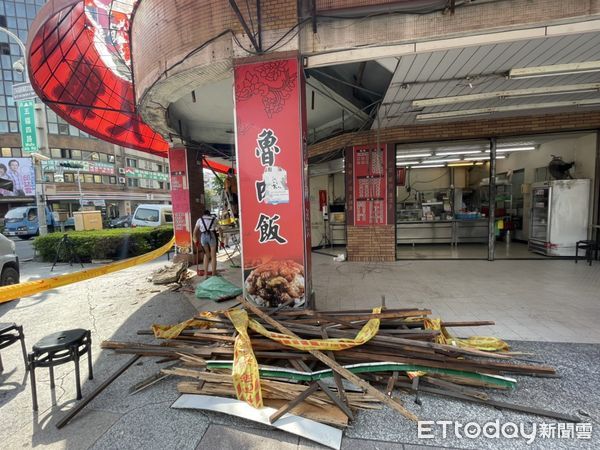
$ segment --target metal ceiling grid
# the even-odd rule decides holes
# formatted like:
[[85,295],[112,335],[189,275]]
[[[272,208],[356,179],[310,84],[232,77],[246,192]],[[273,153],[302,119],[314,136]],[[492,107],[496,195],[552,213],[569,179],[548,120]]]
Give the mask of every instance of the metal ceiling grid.
[[[525,79],[507,79],[503,74],[515,67],[529,67],[594,60],[600,60],[600,33],[596,32],[477,46],[426,53],[401,57],[379,112],[382,128],[428,122],[417,122],[416,115],[421,112],[430,113],[533,103],[545,103],[551,101],[588,99],[590,95],[576,94],[539,96],[527,98],[494,99],[467,103],[435,106],[418,109],[412,107],[412,100],[510,90],[596,82],[600,81],[600,73],[587,73],[565,76],[554,76]],[[522,112],[495,113],[493,117],[529,113]],[[536,110],[537,114],[548,110]]]

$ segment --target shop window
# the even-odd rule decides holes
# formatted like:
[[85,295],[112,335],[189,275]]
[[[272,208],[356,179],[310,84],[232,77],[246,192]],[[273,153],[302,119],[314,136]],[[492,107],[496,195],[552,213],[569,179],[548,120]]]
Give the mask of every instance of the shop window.
[[158,182],[158,186],[159,186],[158,188],[162,190],[164,189],[164,184],[166,183],[162,182]]
[[69,133],[69,128],[67,124],[58,123],[58,134],[64,135],[68,135]]
[[13,147],[15,148],[11,148],[12,156],[15,157],[22,157],[22,152],[20,147]]
[[99,161],[100,159],[99,153],[98,152],[95,152],[91,153],[91,160],[95,161]]
[[109,177],[107,176],[102,176],[102,184],[109,184]]
[[93,177],[94,183],[99,184],[103,183],[102,182],[102,176],[100,175],[94,175]]
[[1,150],[2,157],[12,157],[12,153],[11,148],[3,147]]
[[[74,174],[70,173],[64,173],[63,177],[65,183],[74,183],[75,179],[74,178]],[[56,175],[55,178],[56,180]]]
[[2,15],[0,15],[0,26],[6,28],[7,26],[7,21],[6,16]]
[[109,183],[112,184],[116,184],[117,182],[117,178],[114,176],[110,176],[109,179]]
[[7,43],[0,43],[0,55],[10,55],[11,53],[10,49],[10,45]]
[[83,182],[86,183],[94,183],[94,175],[90,174],[84,174],[83,177]]
[[137,160],[129,158],[127,158],[126,162],[129,167],[137,168],[138,167]]
[[127,185],[130,187],[139,187],[139,180],[136,178],[128,178],[127,181]]
[[71,159],[76,159],[80,160],[82,158],[82,154],[80,150],[71,150]]

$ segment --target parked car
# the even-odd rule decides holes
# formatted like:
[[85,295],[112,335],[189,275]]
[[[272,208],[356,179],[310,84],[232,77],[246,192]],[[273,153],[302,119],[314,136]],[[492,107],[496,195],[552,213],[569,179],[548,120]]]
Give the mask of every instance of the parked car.
[[16,284],[20,282],[20,276],[19,261],[16,252],[15,242],[0,234],[0,265],[1,269],[0,274],[0,285],[5,286],[5,285]]
[[125,215],[127,216],[118,217],[113,219],[109,221],[109,225],[108,223],[109,228],[126,228],[131,227],[132,219],[132,215]]
[[155,227],[174,223],[173,222],[172,205],[156,204],[140,204],[136,209],[131,222],[131,227],[144,226],[150,226]]
[[[39,224],[37,210],[37,206],[24,206],[11,209],[6,213],[5,218],[4,235],[9,236],[16,236],[24,240],[30,239],[30,238],[39,234]],[[49,231],[54,229],[58,224],[55,219],[49,208],[46,208],[46,220]]]

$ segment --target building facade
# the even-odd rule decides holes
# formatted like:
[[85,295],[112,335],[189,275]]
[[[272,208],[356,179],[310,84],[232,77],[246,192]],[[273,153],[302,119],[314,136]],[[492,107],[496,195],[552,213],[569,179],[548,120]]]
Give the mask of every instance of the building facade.
[[[48,75],[68,72],[69,62],[43,39],[50,35],[66,48],[73,42],[90,43],[85,31],[93,22],[110,24],[115,11],[121,15],[121,40],[111,46],[105,72],[111,78],[127,65],[126,95],[113,108],[122,124],[132,124],[139,149],[166,154],[169,141],[189,152],[202,152],[218,162],[237,160],[244,244],[286,243],[293,239],[319,245],[318,232],[327,234],[328,211],[339,213],[349,260],[395,261],[402,245],[442,244],[452,248],[472,241],[486,250],[475,257],[494,260],[496,240],[519,236],[526,248],[535,235],[548,250],[562,245],[550,239],[549,217],[538,216],[548,203],[535,197],[538,183],[551,183],[561,176],[589,180],[589,201],[575,214],[586,219],[577,232],[578,240],[592,237],[592,225],[599,222],[600,161],[598,131],[600,127],[600,6],[593,0],[489,0],[485,1],[401,0],[262,0],[245,9],[225,0],[167,2],[156,0],[122,2],[63,0],[47,6],[34,24],[35,34],[28,47],[30,67],[37,72],[34,84],[60,111],[66,99],[43,86]],[[303,201],[284,192],[293,175],[294,189],[305,190],[305,212],[312,212],[309,225],[284,228],[283,204],[302,208]],[[284,167],[288,155],[307,156],[312,166],[335,161],[335,177],[307,180],[300,161]],[[97,70],[95,52],[105,51],[106,45],[81,45],[82,72]],[[91,92],[77,107],[100,110],[106,91],[92,83],[84,87]],[[112,143],[122,138],[83,116],[80,124]],[[53,26],[58,15],[81,32],[70,35]],[[550,177],[551,157],[564,156],[563,171]],[[277,259],[281,253],[274,244],[265,258]],[[259,259],[244,256],[244,268],[252,268]],[[433,236],[420,239],[411,227]],[[71,79],[68,73],[57,83],[64,87]],[[141,131],[148,124],[160,137]],[[288,223],[302,224],[302,213]],[[137,116],[126,116],[134,104]],[[463,221],[477,218],[469,229]],[[246,221],[243,210],[255,214]]]
[[[107,219],[133,213],[138,203],[161,203],[170,201],[169,191],[170,187],[168,160],[164,157],[153,155],[102,141],[70,124],[50,109],[46,107],[46,124],[48,135],[48,150],[42,153],[50,159],[42,162],[45,199],[51,210],[71,213],[81,208],[102,210]],[[25,82],[23,71],[14,70],[13,65],[24,58],[18,44],[5,33],[0,32],[0,62],[2,81],[0,85],[0,171],[13,159],[20,160],[21,166],[28,164],[28,154],[23,154],[17,107],[12,96],[12,84]],[[27,0],[21,1],[1,0],[0,5],[0,25],[16,34],[23,42],[27,42],[27,34],[33,20],[45,0]],[[13,207],[35,202],[34,189],[29,189],[22,195],[13,195],[12,191],[0,190],[0,217]]]

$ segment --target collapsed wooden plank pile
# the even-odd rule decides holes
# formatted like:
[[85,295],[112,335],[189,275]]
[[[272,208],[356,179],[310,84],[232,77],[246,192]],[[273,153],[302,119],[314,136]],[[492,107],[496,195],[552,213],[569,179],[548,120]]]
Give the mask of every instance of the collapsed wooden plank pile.
[[[283,333],[290,337],[310,340],[336,338],[353,339],[370,320],[379,318],[379,329],[376,335],[363,344],[339,351],[298,350],[249,329],[251,345],[259,367],[261,392],[265,405],[277,409],[270,418],[272,422],[289,412],[343,428],[358,410],[380,408],[383,403],[414,421],[416,416],[399,403],[409,398],[394,398],[396,387],[416,394],[415,401],[420,402],[419,393],[428,393],[571,421],[578,421],[573,417],[559,413],[490,399],[487,388],[508,389],[515,387],[517,381],[509,375],[555,376],[554,368],[524,360],[518,353],[493,353],[466,346],[439,344],[441,330],[429,329],[427,320],[432,311],[421,309],[383,309],[380,314],[366,310],[344,311],[282,310],[262,310],[241,299],[248,314],[270,332]],[[181,393],[236,397],[236,390],[232,376],[236,330],[225,311],[219,312],[210,317],[198,317],[203,326],[184,329],[173,339],[160,340],[155,344],[106,341],[101,346],[116,352],[144,356],[156,356],[176,362],[159,374],[136,386],[139,390],[167,376],[183,377],[177,388]],[[470,322],[443,322],[444,327],[492,325],[493,322]],[[152,330],[141,330],[138,334],[152,334]]]

